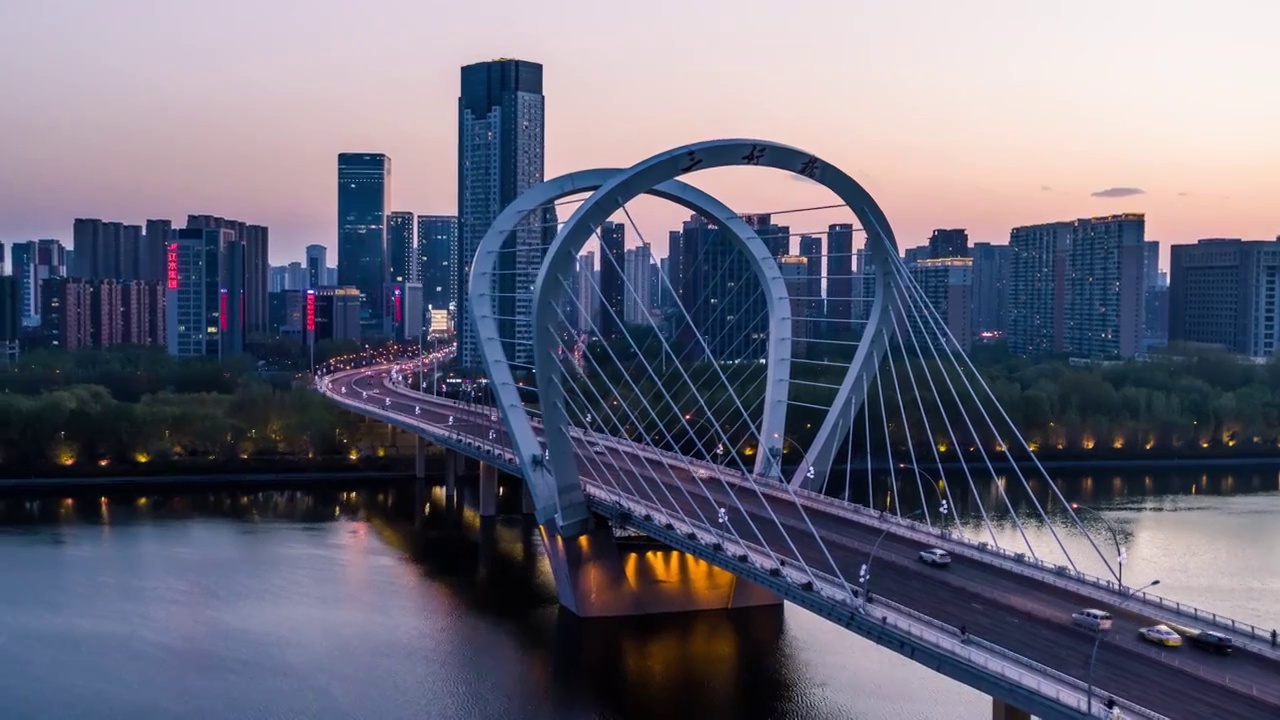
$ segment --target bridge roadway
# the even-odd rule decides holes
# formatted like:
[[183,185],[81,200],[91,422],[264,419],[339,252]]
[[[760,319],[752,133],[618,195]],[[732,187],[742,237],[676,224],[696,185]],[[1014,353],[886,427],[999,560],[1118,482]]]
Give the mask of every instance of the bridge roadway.
[[[949,569],[936,569],[917,562],[917,553],[927,546],[891,533],[883,538],[871,564],[869,589],[873,597],[881,596],[953,626],[965,626],[972,635],[1084,681],[1095,636],[1070,624],[1070,614],[1084,607],[1104,607],[1115,616],[1115,629],[1101,642],[1094,670],[1094,683],[1102,690],[1173,719],[1219,718],[1274,720],[1280,716],[1280,661],[1245,651],[1225,658],[1188,647],[1164,650],[1137,639],[1138,628],[1156,623],[1136,609],[1090,599],[1068,589],[1039,582],[992,565],[958,557]],[[785,524],[796,551],[792,550],[758,494],[749,487],[734,487],[735,502],[724,488],[707,483],[710,499],[690,473],[681,468],[667,468],[621,447],[607,446],[604,454],[581,451],[578,464],[585,480],[609,487],[627,476],[640,499],[652,501],[651,492],[667,507],[673,498],[685,514],[696,520],[698,511],[713,522],[719,506],[729,510],[729,520],[748,543],[757,540],[740,515],[749,512],[763,543],[788,560],[830,573],[832,568],[794,503],[764,495],[773,513]],[[467,411],[441,401],[430,401],[411,391],[386,387],[386,369],[375,369],[369,374],[345,374],[332,377],[335,392],[347,385],[347,397],[411,417],[420,406],[418,420],[446,427],[452,415],[455,431],[485,442],[494,423],[487,409]],[[882,530],[833,511],[807,510],[808,520],[817,529],[844,578],[853,583]],[[603,478],[602,466],[615,471]]]

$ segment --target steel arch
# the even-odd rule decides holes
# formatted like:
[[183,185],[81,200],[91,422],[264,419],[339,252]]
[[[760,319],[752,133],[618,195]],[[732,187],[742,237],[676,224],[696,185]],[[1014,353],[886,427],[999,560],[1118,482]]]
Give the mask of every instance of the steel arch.
[[[589,514],[579,477],[560,386],[544,380],[554,372],[536,365],[547,449],[546,456],[525,410],[504,349],[491,291],[499,253],[516,224],[537,208],[569,196],[597,190],[624,170],[618,169],[592,169],[565,174],[530,188],[501,212],[479,244],[470,271],[468,294],[482,355],[495,396],[535,504],[535,516],[540,524],[554,523],[562,535],[575,535],[585,530]],[[755,263],[757,275],[766,288],[771,322],[784,331],[770,334],[770,349],[783,359],[766,372],[781,374],[776,380],[784,390],[788,382],[792,322],[784,278],[759,236],[734,211],[706,192],[677,180],[656,183],[638,194],[649,194],[668,200],[716,222],[749,256],[769,261]],[[537,312],[538,290],[547,267],[545,258],[535,291],[535,353],[539,339],[551,334],[551,367],[556,368],[555,352],[560,340],[536,323],[553,321]]]
[[[887,218],[869,193],[849,175],[804,150],[769,141],[750,139],[724,139],[695,143],[663,152],[614,175],[577,209],[559,232],[546,254],[534,291],[533,316],[535,367],[540,379],[558,371],[555,350],[559,343],[549,329],[574,260],[594,231],[631,199],[691,172],[726,166],[761,166],[787,171],[815,181],[835,193],[854,213],[868,235],[868,246],[875,271],[875,294],[867,326],[831,408],[806,456],[790,482],[794,485],[820,486],[829,472],[835,451],[852,426],[850,421],[865,398],[861,381],[874,371],[884,355],[881,326],[892,329],[885,289],[897,246]],[[787,400],[790,358],[777,355],[771,343],[767,366],[788,366],[787,373],[771,376],[766,391],[761,439],[766,446],[759,449],[755,470],[758,475],[777,470],[781,456]],[[567,431],[547,434],[553,468],[576,475],[576,465]],[[544,419],[549,426],[567,424],[567,415],[562,406],[544,404]],[[775,266],[766,248],[763,255],[749,252],[759,266]],[[773,303],[786,299],[785,284],[780,294],[765,293]],[[790,333],[790,322],[785,329],[775,323],[770,331]],[[557,384],[542,382],[555,394]]]

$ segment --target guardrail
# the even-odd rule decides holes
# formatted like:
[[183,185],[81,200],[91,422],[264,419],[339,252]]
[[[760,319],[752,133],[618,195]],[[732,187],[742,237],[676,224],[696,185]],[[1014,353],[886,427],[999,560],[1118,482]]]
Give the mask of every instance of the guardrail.
[[[879,596],[873,604],[864,605],[861,590],[824,573],[810,570],[803,575],[774,564],[769,551],[735,537],[733,545],[742,550],[750,565],[767,574],[785,576],[798,590],[804,590],[812,577],[818,581],[811,593],[817,592],[824,600],[842,607],[845,611],[876,619],[864,613],[870,607],[885,625],[938,648],[977,667],[1040,693],[1065,707],[1084,713],[1089,704],[1086,699],[1090,689],[1084,682],[974,636],[963,639],[957,628]],[[668,531],[687,539],[693,539],[712,548],[729,540],[724,533],[681,518],[673,518],[664,510],[646,501],[630,498],[597,482],[588,482],[589,494],[605,498],[616,506],[636,515],[662,518]],[[1134,715],[1152,720],[1167,720],[1165,716],[1094,688],[1094,717],[1109,717],[1104,702],[1113,698],[1118,705]]]

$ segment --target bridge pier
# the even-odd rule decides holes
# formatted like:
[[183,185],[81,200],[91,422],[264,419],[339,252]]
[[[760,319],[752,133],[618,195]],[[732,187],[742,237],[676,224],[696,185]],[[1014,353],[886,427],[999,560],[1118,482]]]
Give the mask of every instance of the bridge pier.
[[992,720],[1030,720],[1032,714],[994,697],[992,700]]
[[597,521],[586,534],[566,539],[550,524],[542,526],[543,544],[551,566],[560,604],[575,615],[584,618],[691,612],[765,606],[776,606],[781,613],[782,599],[763,588],[697,558],[648,539],[618,540],[606,525]]
[[415,434],[415,477],[420,480],[425,479],[426,469],[426,443],[422,436]]
[[497,515],[498,486],[498,471],[497,467],[487,463],[481,463],[479,475],[479,513],[481,517],[493,517]]
[[446,449],[444,459],[446,492],[450,497],[454,494],[464,458],[461,454],[454,450]]

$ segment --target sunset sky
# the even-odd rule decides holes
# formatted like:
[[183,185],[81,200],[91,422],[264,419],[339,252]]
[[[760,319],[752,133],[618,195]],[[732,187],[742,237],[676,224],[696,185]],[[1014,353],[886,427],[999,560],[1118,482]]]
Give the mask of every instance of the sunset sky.
[[[1280,233],[1280,3],[1275,0],[882,0],[648,0],[629,4],[582,0],[430,2],[419,0],[11,0],[0,4],[0,242],[56,237],[70,244],[72,218],[84,216],[130,221],[208,212],[271,226],[273,263],[299,259],[306,243],[336,244],[336,154],[343,151],[384,151],[393,158],[393,209],[427,213],[455,212],[458,66],[499,57],[517,57],[545,64],[548,176],[586,167],[628,165],[669,147],[716,137],[764,137],[808,149],[859,178],[885,209],[902,246],[919,245],[934,227],[967,227],[973,240],[1006,241],[1013,225],[1125,211],[1148,213],[1147,238],[1180,243],[1207,236],[1272,238]],[[773,173],[731,171],[705,175],[705,185],[742,212],[798,207],[825,199],[814,187]],[[661,249],[684,212],[655,201],[634,205],[644,235]],[[834,212],[794,220],[793,230],[813,230],[846,217]]]

